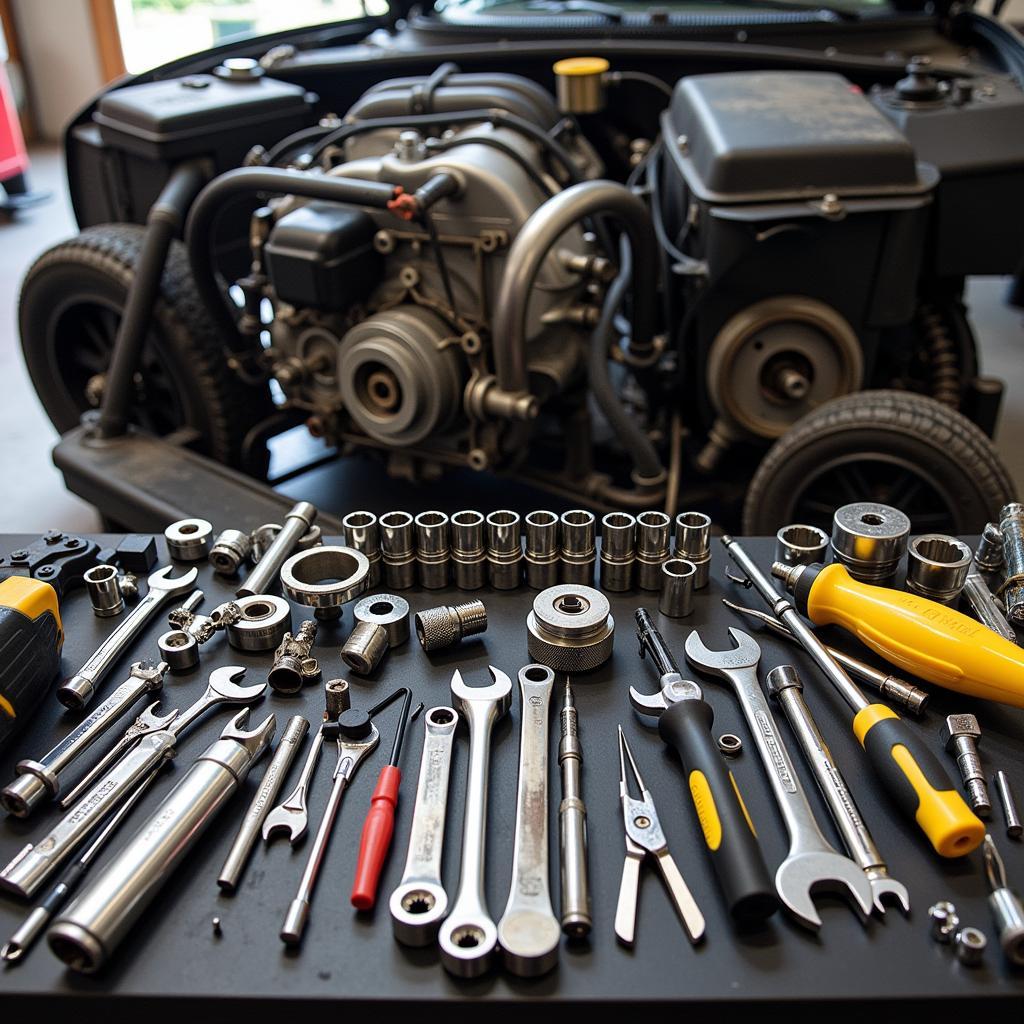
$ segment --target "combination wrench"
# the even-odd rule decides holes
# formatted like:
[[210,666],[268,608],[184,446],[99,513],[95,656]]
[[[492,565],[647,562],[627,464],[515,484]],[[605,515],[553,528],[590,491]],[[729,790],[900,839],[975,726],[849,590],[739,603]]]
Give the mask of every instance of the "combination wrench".
[[0,792],[0,801],[8,812],[18,817],[27,817],[33,808],[43,800],[56,798],[60,792],[60,777],[80,755],[121,718],[143,694],[159,690],[169,666],[165,663],[135,662],[131,667],[129,676],[99,705],[53,748],[36,760],[28,759],[20,761],[16,767],[17,778]]
[[795,669],[790,666],[780,666],[767,673],[766,684],[769,694],[780,704],[796,737],[850,855],[860,866],[871,885],[875,909],[881,914],[885,913],[884,896],[891,896],[897,901],[905,914],[909,914],[910,906],[907,888],[892,878],[839,768],[832,756],[803,696],[803,685]]
[[407,856],[401,881],[391,894],[389,905],[395,938],[407,946],[427,946],[436,940],[438,929],[447,912],[448,898],[441,877],[442,858],[451,760],[459,714],[451,707],[440,706],[431,709],[424,718],[425,734]]
[[111,813],[168,760],[175,756],[177,739],[185,727],[210,708],[222,704],[248,704],[262,696],[266,689],[266,682],[243,687],[235,681],[245,673],[245,667],[227,666],[213,671],[205,694],[183,713],[173,711],[161,718],[155,714],[156,704],[144,713],[146,725],[137,742],[38,843],[26,845],[0,873],[0,886],[23,896],[32,896],[45,880],[83,840],[98,828]]
[[183,594],[194,586],[198,576],[198,569],[193,567],[181,577],[169,577],[173,567],[167,566],[151,574],[147,580],[148,592],[79,669],[77,673],[63,682],[56,691],[59,702],[72,710],[82,709],[93,699],[99,686],[110,669],[130,643],[166,602]]
[[516,821],[511,887],[504,912],[497,926],[498,941],[503,953],[506,967],[516,975],[525,977],[540,976],[557,964],[561,927],[552,909],[548,865],[548,748],[550,700],[555,677],[554,672],[546,665],[532,664],[521,669],[518,675],[521,698],[521,732]]
[[833,848],[819,828],[788,753],[782,742],[759,683],[757,671],[761,649],[750,636],[731,626],[729,633],[736,647],[722,651],[712,651],[704,645],[697,631],[691,632],[685,643],[686,656],[690,663],[707,674],[725,679],[733,689],[756,745],[789,835],[789,853],[776,871],[775,886],[780,900],[799,922],[809,928],[818,929],[822,923],[811,896],[815,891],[831,891],[851,896],[867,920],[874,904],[871,885],[859,866]]
[[506,674],[489,665],[492,684],[482,687],[468,687],[457,669],[450,685],[454,705],[468,722],[470,747],[459,889],[450,913],[439,930],[439,941],[442,963],[449,972],[461,977],[476,977],[486,971],[497,943],[497,929],[487,910],[484,890],[488,776],[491,734],[494,723],[509,710],[512,682]]
[[290,844],[294,846],[306,833],[308,826],[308,811],[307,807],[308,795],[313,774],[319,761],[323,746],[323,728],[322,723],[314,734],[296,785],[289,795],[269,812],[262,822],[262,838],[266,843],[278,832],[287,832]]

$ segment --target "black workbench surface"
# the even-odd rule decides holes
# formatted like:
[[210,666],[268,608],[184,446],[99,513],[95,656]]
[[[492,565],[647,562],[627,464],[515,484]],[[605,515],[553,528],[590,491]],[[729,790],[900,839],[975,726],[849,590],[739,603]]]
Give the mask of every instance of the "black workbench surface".
[[[357,914],[348,904],[355,854],[368,799],[394,734],[394,711],[381,715],[382,742],[346,794],[301,950],[287,951],[277,935],[293,893],[309,846],[292,850],[284,839],[257,847],[236,896],[221,896],[215,880],[266,760],[203,837],[100,976],[86,978],[65,970],[41,941],[22,964],[0,972],[0,992],[30,996],[92,995],[160,999],[157,1008],[183,1010],[161,998],[244,1000],[250,1018],[286,1009],[273,1000],[343,1000],[338,1008],[351,1013],[359,1000],[547,999],[608,1002],[651,1000],[702,1001],[1001,998],[1024,996],[1024,970],[1009,968],[999,949],[986,899],[980,852],[956,861],[941,860],[877,789],[848,726],[850,714],[799,651],[738,620],[718,599],[736,588],[724,581],[727,558],[715,541],[711,587],[699,594],[691,618],[660,623],[681,662],[688,630],[698,627],[711,648],[728,644],[726,625],[745,627],[763,647],[762,672],[785,661],[801,667],[809,702],[888,863],[891,875],[908,886],[913,909],[908,920],[895,909],[863,926],[847,902],[819,897],[824,927],[813,935],[780,913],[762,930],[743,935],[728,923],[675,757],[628,705],[627,686],[657,687],[652,667],[637,658],[632,612],[641,603],[656,610],[656,594],[609,595],[618,630],[613,658],[603,669],[575,681],[583,747],[595,928],[588,944],[562,946],[560,965],[541,980],[521,981],[498,968],[479,981],[459,981],[443,971],[435,949],[412,951],[394,942],[386,903],[404,862],[423,732],[419,720],[411,728],[402,762],[405,775],[395,840],[375,911]],[[643,874],[636,947],[626,951],[614,939],[613,918],[624,851],[616,747],[616,724],[622,723],[661,814],[672,851],[707,920],[706,939],[692,949],[655,874]],[[415,641],[389,654],[375,678],[366,681],[349,674],[355,706],[367,706],[397,685],[408,684],[427,707],[451,702],[448,685],[453,668],[482,683],[489,662],[512,676],[528,661],[524,621],[535,592],[479,592],[488,605],[490,627],[482,639],[429,659]],[[511,868],[518,750],[519,695],[516,688],[511,712],[494,735],[487,853],[487,896],[495,921],[506,903]],[[972,711],[981,719],[986,773],[1005,768],[1024,798],[1024,712],[936,690],[926,716],[916,725],[939,751],[939,727],[946,713]],[[715,731],[740,734],[745,748],[733,767],[773,872],[786,850],[785,832],[751,739],[731,694],[713,681],[700,680],[716,713]],[[970,970],[929,937],[927,908],[940,898],[954,901],[963,923],[981,927],[990,939],[984,965]],[[184,707],[201,693],[210,670],[226,663],[248,666],[248,680],[265,678],[270,657],[233,651],[219,634],[204,647],[200,671],[164,683],[164,707]],[[235,712],[223,708],[183,737],[176,764],[135,811],[121,838],[138,826]],[[94,618],[85,592],[75,591],[64,603],[66,673],[84,661],[115,621]],[[4,784],[20,757],[42,755],[74,721],[53,699],[0,761]],[[463,736],[455,746],[443,877],[451,897],[457,887],[467,744]],[[50,804],[26,819],[0,822],[0,861],[6,863],[25,843],[42,835],[56,813]],[[254,723],[273,710],[280,728],[291,713],[319,718],[323,691],[312,686],[293,699],[270,694],[251,713]],[[346,674],[337,652],[352,621],[347,611],[343,623],[322,627],[316,651],[328,676]],[[1014,885],[1024,887],[1024,844],[1006,838],[997,804],[992,831]],[[168,627],[160,617],[108,678],[100,692],[110,692],[134,658],[155,657],[155,638]],[[552,719],[551,881],[558,910],[556,719]],[[840,843],[794,740],[790,751],[826,835]],[[325,749],[309,804],[313,828],[326,799],[334,754]],[[0,897],[0,943],[21,922],[28,905],[6,894]],[[199,570],[206,611],[230,596],[230,591],[204,563]],[[415,590],[406,593],[414,611],[467,595]],[[769,541],[750,541],[750,549],[765,563],[772,557]],[[0,538],[0,550],[16,547],[22,538]],[[212,917],[222,919],[222,936],[213,935]],[[738,590],[741,600],[757,605],[757,596]],[[284,789],[292,786],[301,754]]]

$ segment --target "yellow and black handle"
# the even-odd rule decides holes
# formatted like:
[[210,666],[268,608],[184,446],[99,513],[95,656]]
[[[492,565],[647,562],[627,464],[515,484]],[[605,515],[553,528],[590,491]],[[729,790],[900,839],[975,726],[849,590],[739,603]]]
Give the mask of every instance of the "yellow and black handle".
[[56,678],[58,671],[63,640],[63,631],[56,592],[50,584],[24,576],[12,576],[0,582],[0,749],[12,737],[31,715]]
[[854,733],[866,752],[880,780],[897,803],[914,818],[936,851],[943,857],[958,857],[970,853],[983,842],[986,829],[984,824],[971,810],[934,754],[890,708],[881,704],[870,704],[855,715],[853,725]]
[[764,920],[777,910],[778,900],[764,861],[754,828],[734,778],[722,758],[712,734],[714,711],[704,699],[689,699],[670,704],[659,717],[659,733],[662,739],[677,751],[686,774],[690,795],[700,823],[707,849],[731,914],[736,921],[746,924]]

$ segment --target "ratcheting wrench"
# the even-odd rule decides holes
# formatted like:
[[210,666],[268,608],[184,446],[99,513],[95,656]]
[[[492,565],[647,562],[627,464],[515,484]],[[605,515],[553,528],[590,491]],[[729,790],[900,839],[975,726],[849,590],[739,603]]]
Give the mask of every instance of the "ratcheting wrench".
[[453,708],[441,706],[430,709],[425,716],[425,734],[406,863],[400,883],[391,894],[389,905],[396,939],[408,946],[426,946],[435,941],[440,923],[447,913],[448,899],[441,877],[442,857],[451,760],[458,715]]
[[57,689],[57,697],[61,704],[73,710],[83,709],[94,697],[97,689],[109,670],[134,638],[167,601],[183,594],[192,588],[198,576],[198,569],[193,567],[181,577],[169,577],[173,567],[167,566],[148,576],[148,592],[102,643],[76,674],[63,682]]
[[20,761],[16,766],[17,778],[0,792],[0,800],[6,810],[19,817],[26,817],[35,806],[45,799],[52,799],[60,794],[60,775],[104,733],[145,693],[159,690],[169,666],[165,663],[135,662],[132,666],[128,678],[56,745],[37,760],[28,759]]
[[906,915],[910,909],[907,887],[889,877],[886,865],[876,845],[839,768],[833,758],[803,697],[803,685],[795,669],[790,666],[780,666],[770,672],[766,679],[767,692],[780,704],[797,739],[851,857],[858,863],[871,884],[875,909],[881,914],[885,913],[884,896],[892,896],[899,904]]
[[54,869],[124,801],[141,784],[167,760],[175,756],[177,739],[182,730],[209,708],[222,703],[247,704],[262,696],[266,688],[266,682],[246,687],[235,682],[245,671],[245,667],[227,666],[213,671],[205,694],[183,713],[173,711],[162,718],[155,715],[155,704],[144,713],[145,725],[138,741],[51,830],[39,843],[27,845],[0,873],[0,886],[24,896],[31,896]]
[[690,663],[707,674],[723,678],[730,683],[752,734],[789,835],[789,853],[777,869],[775,883],[780,900],[799,922],[812,929],[820,928],[822,922],[811,897],[813,891],[827,889],[852,896],[866,919],[871,913],[873,902],[871,885],[860,867],[831,847],[819,828],[788,753],[782,742],[758,680],[757,668],[760,658],[760,648],[750,636],[731,626],[729,633],[736,646],[725,651],[713,651],[706,647],[696,631],[691,632],[685,643],[685,652]]
[[494,723],[509,710],[512,682],[506,674],[489,665],[492,683],[484,687],[468,687],[457,669],[450,684],[453,702],[467,721],[470,735],[470,749],[465,808],[461,871],[459,889],[452,908],[438,933],[442,962],[447,970],[461,977],[477,977],[487,969],[498,938],[497,929],[487,910],[484,892],[488,775],[491,733]]

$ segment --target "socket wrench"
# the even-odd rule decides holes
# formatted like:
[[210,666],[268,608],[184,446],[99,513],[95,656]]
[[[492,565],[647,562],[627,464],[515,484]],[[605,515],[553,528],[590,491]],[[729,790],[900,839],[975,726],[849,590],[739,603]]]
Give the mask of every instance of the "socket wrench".
[[131,642],[164,605],[168,600],[182,595],[193,588],[199,572],[194,566],[181,577],[169,577],[173,567],[167,566],[148,576],[148,592],[79,669],[77,673],[62,683],[56,691],[59,702],[72,710],[83,709],[94,698],[97,689],[110,669]]
[[45,799],[54,799],[60,794],[60,775],[123,715],[145,693],[161,689],[168,665],[162,661],[156,666],[148,662],[135,662],[131,667],[129,677],[54,747],[37,760],[28,759],[20,761],[16,767],[17,778],[0,792],[0,800],[7,811],[18,817],[26,817],[36,805]]
[[395,938],[406,946],[428,946],[436,940],[438,929],[447,912],[448,900],[441,876],[443,846],[451,761],[458,715],[453,708],[442,706],[430,709],[425,716],[425,734],[407,856],[401,881],[391,894],[389,904]]
[[467,978],[479,976],[488,969],[497,941],[497,929],[487,910],[484,890],[488,776],[491,735],[494,723],[509,710],[512,682],[506,674],[489,665],[492,683],[484,687],[468,687],[457,669],[451,680],[452,702],[469,724],[470,752],[466,794],[460,882],[454,906],[438,932],[442,963],[454,975]]
[[520,669],[518,679],[521,695],[521,732],[516,821],[511,888],[504,912],[497,926],[498,940],[504,955],[505,965],[512,973],[522,977],[536,977],[556,966],[561,930],[551,904],[548,864],[548,748],[550,700],[555,674],[548,666],[533,664]]

